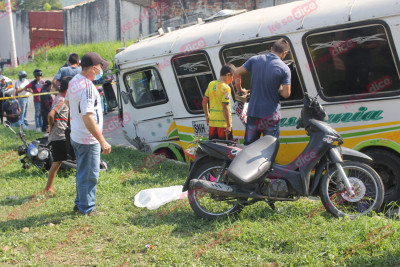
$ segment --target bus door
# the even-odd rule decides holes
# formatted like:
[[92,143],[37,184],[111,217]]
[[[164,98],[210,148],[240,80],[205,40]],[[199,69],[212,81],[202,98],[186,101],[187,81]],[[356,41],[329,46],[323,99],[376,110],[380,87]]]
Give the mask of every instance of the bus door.
[[[168,131],[173,121],[173,115],[172,110],[164,85],[156,68],[150,67],[132,71],[123,75],[123,80],[125,84],[125,92],[120,92],[125,95],[124,103],[126,108],[125,111],[133,110],[130,115],[132,117],[137,136],[145,143],[158,142],[168,140]],[[126,107],[130,105],[134,106],[133,109]]]

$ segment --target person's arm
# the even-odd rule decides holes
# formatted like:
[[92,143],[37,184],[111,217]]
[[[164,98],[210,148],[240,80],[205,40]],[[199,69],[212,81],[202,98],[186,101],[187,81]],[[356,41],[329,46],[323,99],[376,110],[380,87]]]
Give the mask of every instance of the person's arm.
[[246,94],[247,92],[247,90],[243,89],[241,86],[241,75],[246,74],[248,72],[243,65],[235,70],[234,75],[233,73],[235,83],[236,91],[237,94],[243,93]]
[[98,127],[95,121],[92,116],[92,114],[93,113],[89,112],[82,116],[82,118],[86,127],[93,136],[98,140],[103,151],[102,150],[102,154],[109,154],[111,151],[111,147],[105,139],[104,137],[98,128]]
[[285,84],[287,85],[281,85],[280,89],[279,90],[280,95],[285,98],[289,98],[291,93],[291,85],[289,84]]
[[230,117],[231,113],[230,115],[229,103],[224,103],[222,104],[224,117],[227,124],[227,126],[225,131],[228,135],[232,130],[232,127]]
[[206,119],[206,123],[209,124],[209,113],[208,104],[209,100],[208,102],[208,97],[204,96],[206,97],[203,97],[202,105],[203,109]]
[[58,80],[54,78],[52,81],[52,86],[53,90],[57,91],[58,89],[57,80],[58,82]]
[[279,89],[279,93],[282,97],[287,98],[289,98],[291,93],[291,72],[289,68],[290,67],[285,66],[284,71],[285,74],[283,79],[281,83],[282,83],[281,87]]
[[49,134],[51,131],[54,123],[54,119],[56,112],[54,109],[50,111],[48,115],[48,119],[47,117],[49,127],[48,130]]
[[22,92],[27,88],[25,87],[26,88],[22,88],[18,87],[18,89],[17,87],[15,91],[16,93],[17,94],[18,94]]
[[32,93],[33,91],[31,88],[32,84],[30,82],[29,84],[22,88],[20,87],[16,88],[16,94],[18,94],[24,91],[27,91]]

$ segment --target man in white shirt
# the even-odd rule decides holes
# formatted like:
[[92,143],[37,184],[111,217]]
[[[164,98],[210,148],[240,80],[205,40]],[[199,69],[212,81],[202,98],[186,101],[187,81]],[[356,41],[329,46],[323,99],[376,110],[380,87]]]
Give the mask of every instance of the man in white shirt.
[[[17,96],[28,96],[31,94],[29,90],[25,87],[29,84],[29,81],[25,78],[27,78],[27,73],[24,71],[20,71],[18,75],[19,79],[19,80],[15,82],[15,92]],[[29,97],[21,97],[19,98],[18,99],[18,103],[21,110],[20,119],[20,124],[27,126],[28,126],[27,114],[29,99]]]
[[96,215],[95,202],[96,187],[98,180],[100,169],[100,153],[107,154],[111,153],[111,147],[102,135],[103,117],[100,94],[92,82],[92,81],[99,78],[102,74],[103,70],[108,68],[109,63],[103,59],[96,52],[89,52],[83,56],[81,60],[82,72],[76,75],[69,83],[68,90],[65,99],[65,103],[70,107],[71,127],[71,143],[75,153],[77,161],[76,178],[76,187],[77,193],[75,201],[74,211],[90,215]]

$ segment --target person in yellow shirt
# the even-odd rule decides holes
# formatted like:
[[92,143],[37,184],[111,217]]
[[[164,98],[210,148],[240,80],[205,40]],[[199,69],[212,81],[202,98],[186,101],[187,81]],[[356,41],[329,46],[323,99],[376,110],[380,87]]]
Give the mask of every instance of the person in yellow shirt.
[[205,114],[207,124],[209,124],[209,139],[233,140],[232,129],[232,122],[230,101],[231,97],[231,89],[229,85],[233,80],[233,74],[236,68],[231,64],[225,64],[221,69],[219,79],[211,82],[209,84],[202,102],[203,110]]

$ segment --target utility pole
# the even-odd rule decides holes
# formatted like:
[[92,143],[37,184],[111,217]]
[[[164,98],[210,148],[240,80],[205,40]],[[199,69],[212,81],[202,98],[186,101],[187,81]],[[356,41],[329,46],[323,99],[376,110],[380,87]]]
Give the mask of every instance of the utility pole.
[[15,43],[14,31],[12,13],[12,8],[10,0],[5,0],[6,12],[7,15],[8,13],[10,28],[11,40],[10,38],[11,44],[11,65],[13,68],[18,67],[17,57]]

